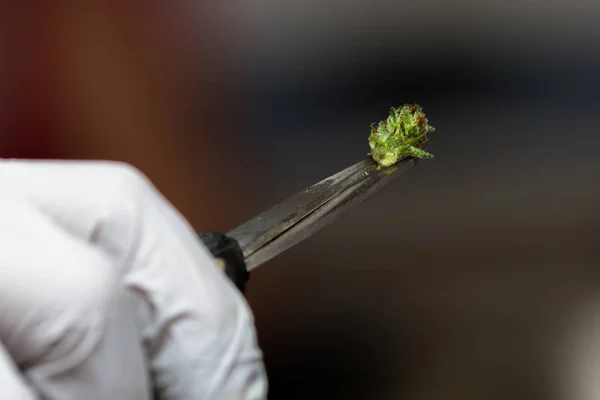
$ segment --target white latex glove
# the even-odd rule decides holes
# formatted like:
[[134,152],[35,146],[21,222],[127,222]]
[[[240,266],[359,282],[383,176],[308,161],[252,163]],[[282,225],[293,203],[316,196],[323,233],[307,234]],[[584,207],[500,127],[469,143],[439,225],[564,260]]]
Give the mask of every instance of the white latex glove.
[[0,160],[0,314],[0,397],[13,400],[28,399],[144,400],[151,398],[155,386],[162,399],[257,400],[266,398],[267,384],[262,355],[257,343],[252,313],[243,297],[222,271],[186,221],[140,172],[125,164],[110,162],[73,162]]

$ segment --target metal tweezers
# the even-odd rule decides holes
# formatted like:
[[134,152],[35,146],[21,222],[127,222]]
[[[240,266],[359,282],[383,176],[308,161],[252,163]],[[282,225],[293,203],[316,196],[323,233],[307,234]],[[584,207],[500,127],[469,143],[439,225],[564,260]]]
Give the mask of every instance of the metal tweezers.
[[323,227],[329,224],[347,210],[371,197],[396,179],[404,175],[417,163],[417,159],[409,157],[390,167],[378,169],[373,159],[369,157],[364,160],[341,171],[296,194],[230,231],[225,235],[236,240],[241,250],[247,271],[252,270],[307,238]]

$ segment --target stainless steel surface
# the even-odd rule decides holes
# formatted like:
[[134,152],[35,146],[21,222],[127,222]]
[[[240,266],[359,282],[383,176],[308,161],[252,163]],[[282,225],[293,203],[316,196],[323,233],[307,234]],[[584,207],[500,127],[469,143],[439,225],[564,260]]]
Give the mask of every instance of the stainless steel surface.
[[248,270],[252,270],[303,240],[330,223],[346,210],[372,196],[395,179],[407,173],[410,168],[416,164],[416,159],[409,158],[391,167],[379,170],[372,159],[368,158],[308,188],[266,211],[229,232],[228,235],[236,239],[242,248]]
[[297,222],[332,198],[346,188],[365,178],[365,172],[373,166],[366,159],[323,180],[285,200],[230,231],[227,235],[236,239],[243,251],[246,258],[264,246]]

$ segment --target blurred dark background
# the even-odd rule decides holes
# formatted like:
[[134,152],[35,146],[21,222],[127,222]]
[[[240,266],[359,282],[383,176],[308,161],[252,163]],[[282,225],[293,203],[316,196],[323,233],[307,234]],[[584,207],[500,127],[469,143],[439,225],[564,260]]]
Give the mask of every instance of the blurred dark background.
[[270,376],[270,399],[340,398],[347,399],[547,399],[557,394],[556,356],[567,321],[600,292],[599,239],[600,202],[597,119],[600,103],[600,3],[593,1],[440,1],[315,1],[234,0],[226,2],[77,2],[43,6],[34,2],[7,2],[2,11],[2,39],[4,156],[123,159],[147,173],[199,230],[227,230],[291,194],[365,157],[369,124],[385,117],[390,106],[410,102],[420,103],[434,128],[428,148],[437,158],[422,163],[405,178],[301,244],[254,272],[248,290]]

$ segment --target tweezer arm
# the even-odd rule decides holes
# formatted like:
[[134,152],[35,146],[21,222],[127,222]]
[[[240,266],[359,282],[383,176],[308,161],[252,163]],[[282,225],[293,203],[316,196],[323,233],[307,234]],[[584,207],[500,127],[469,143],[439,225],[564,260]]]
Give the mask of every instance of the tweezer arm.
[[229,237],[235,238],[243,250],[244,257],[248,258],[253,254],[311,213],[344,191],[366,178],[369,172],[375,169],[375,164],[370,158],[349,167],[333,175],[298,193],[253,218],[227,233]]
[[[281,203],[274,206],[226,234],[218,232],[203,232],[198,234],[199,238],[209,250],[228,276],[243,293],[248,276],[249,269],[245,260],[266,244],[274,241],[277,236],[343,191],[360,180],[364,179],[363,170],[372,169],[375,165],[362,161],[300,192]],[[253,263],[251,268],[257,267],[258,263]]]
[[372,160],[368,159],[358,163],[310,187],[255,217],[226,234],[215,232],[200,233],[199,237],[219,262],[228,276],[242,292],[249,277],[249,271],[278,255],[316,232],[333,221],[348,209],[362,202],[382,189],[394,180],[406,174],[417,163],[417,159],[407,158],[394,166],[379,171]]
[[391,167],[379,170],[360,171],[361,179],[353,179],[351,185],[346,185],[343,189],[292,226],[284,231],[274,239],[245,259],[246,267],[249,271],[264,263],[309,237],[338,218],[342,213],[366,200],[395,180],[406,175],[411,168],[417,163],[418,159],[406,159]]

